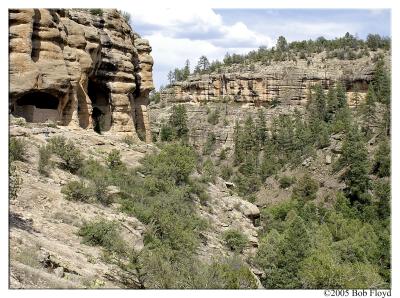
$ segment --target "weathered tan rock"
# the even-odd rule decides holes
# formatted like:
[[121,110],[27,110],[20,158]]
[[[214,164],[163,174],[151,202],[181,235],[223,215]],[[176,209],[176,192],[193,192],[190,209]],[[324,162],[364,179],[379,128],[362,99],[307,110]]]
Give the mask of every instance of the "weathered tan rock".
[[[373,56],[352,60],[324,59],[325,53],[314,55],[309,65],[306,60],[273,62],[269,65],[255,64],[248,67],[236,65],[225,67],[217,73],[198,75],[191,75],[186,81],[173,83],[170,88],[165,89],[162,93],[162,99],[172,102],[226,102],[253,103],[257,106],[266,105],[274,100],[284,102],[296,101],[301,104],[306,102],[309,87],[319,83],[326,89],[340,81],[345,85],[347,92],[351,95],[355,89],[359,91],[362,98],[367,91],[369,82],[371,81],[374,68]],[[385,60],[389,59],[388,54],[384,52]]]
[[147,40],[141,39],[139,35],[133,31],[128,23],[118,11],[111,9],[103,10],[102,16],[92,15],[88,9],[12,9],[9,14],[10,24],[10,110],[14,115],[23,117],[30,122],[44,122],[51,119],[61,125],[86,128],[100,127],[101,132],[126,133],[136,135],[136,128],[144,130],[147,140],[151,140],[149,125],[147,115],[144,111],[148,102],[148,94],[153,89],[152,74],[153,61],[150,55],[151,49]]
[[[301,59],[296,62],[290,61],[272,61],[270,65],[264,65],[257,63],[250,66],[235,65],[228,67],[224,67],[217,73],[201,75],[192,75],[185,81],[175,83],[161,92],[161,102],[157,104],[151,104],[149,111],[153,135],[158,135],[163,124],[167,123],[173,105],[182,104],[186,107],[188,116],[189,138],[190,142],[201,152],[210,134],[214,135],[216,140],[214,151],[211,155],[217,158],[223,148],[228,158],[233,152],[234,145],[233,141],[235,122],[243,123],[247,117],[257,118],[258,112],[263,111],[267,122],[267,126],[271,125],[271,120],[281,114],[292,114],[296,109],[299,113],[304,114],[310,86],[321,83],[324,88],[328,88],[340,81],[345,84],[349,106],[351,107],[357,104],[352,100],[357,89],[360,101],[364,98],[373,74],[374,66],[374,55],[383,54],[386,65],[390,65],[390,56],[388,52],[371,53],[369,57],[364,57],[354,60],[324,59],[325,52],[310,57],[311,64]],[[217,124],[209,123],[208,116],[215,111],[219,111],[219,120]]]

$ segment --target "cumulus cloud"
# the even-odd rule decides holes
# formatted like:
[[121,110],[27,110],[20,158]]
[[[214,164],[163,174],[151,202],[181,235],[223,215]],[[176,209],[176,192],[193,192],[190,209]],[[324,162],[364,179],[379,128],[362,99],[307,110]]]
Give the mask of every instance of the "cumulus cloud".
[[153,76],[157,89],[162,84],[166,84],[168,71],[178,67],[183,67],[185,60],[189,59],[193,70],[200,55],[206,55],[210,61],[217,59],[221,61],[227,52],[241,54],[246,53],[261,46],[273,47],[279,35],[283,35],[290,41],[321,37],[332,38],[342,36],[346,33],[366,35],[371,32],[389,32],[385,35],[390,34],[390,11],[373,9],[369,10],[335,10],[313,9],[309,10],[231,9],[214,9],[204,6],[188,6],[176,8],[150,7],[138,7],[126,9],[131,15],[131,20],[134,30],[150,41],[153,50],[152,55],[155,61]]
[[154,61],[154,71],[153,76],[157,87],[159,87],[166,84],[168,71],[178,67],[183,67],[186,59],[190,59],[189,60],[193,69],[199,57],[203,55],[207,56],[210,61],[211,61],[223,58],[226,52],[235,53],[248,53],[253,48],[236,48],[217,46],[211,42],[206,40],[194,40],[187,38],[178,38],[166,36],[160,33],[156,33],[145,37],[151,41],[152,50],[152,54]]
[[147,8],[131,10],[127,10],[131,15],[131,21],[134,28],[140,28],[139,32],[144,38],[149,39],[153,50],[152,54],[155,62],[154,69],[154,77],[157,88],[161,83],[165,84],[168,71],[177,67],[182,67],[186,59],[189,59],[193,68],[196,63],[198,58],[202,55],[206,55],[210,61],[218,59],[221,60],[227,52],[234,53],[245,53],[262,45],[272,46],[272,39],[268,36],[259,32],[249,29],[245,23],[241,22],[236,22],[232,24],[228,24],[224,23],[222,16],[210,8],[204,7],[195,7],[189,8],[168,8],[151,9]]

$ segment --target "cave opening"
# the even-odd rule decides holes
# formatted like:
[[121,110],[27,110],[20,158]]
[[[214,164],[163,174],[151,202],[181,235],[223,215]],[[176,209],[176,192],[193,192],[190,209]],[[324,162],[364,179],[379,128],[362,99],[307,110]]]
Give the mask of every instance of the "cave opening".
[[92,114],[93,128],[97,133],[101,134],[102,132],[109,131],[111,127],[112,123],[112,115],[110,99],[110,92],[107,87],[93,80],[89,80],[88,85],[88,95],[91,100],[92,104]]
[[148,103],[146,97],[141,96],[133,99],[133,107],[132,114],[136,133],[138,137],[141,141],[149,141],[147,136],[150,133],[146,130],[145,119],[148,117],[147,112],[147,108],[146,108]]
[[59,113],[58,109],[59,105],[59,99],[56,97],[48,93],[39,91],[36,91],[25,94],[15,102],[13,109],[13,114],[18,117],[23,117],[29,122],[38,122],[36,123],[45,122],[50,120],[55,122],[59,120]]
[[349,92],[359,92],[366,93],[368,90],[369,82],[366,80],[358,79],[351,82],[347,82],[346,87],[346,91]]

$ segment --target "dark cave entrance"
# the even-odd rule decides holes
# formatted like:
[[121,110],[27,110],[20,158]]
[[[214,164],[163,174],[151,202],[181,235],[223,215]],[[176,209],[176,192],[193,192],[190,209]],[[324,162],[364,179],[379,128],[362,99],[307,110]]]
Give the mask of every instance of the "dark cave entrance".
[[58,109],[59,103],[59,99],[56,97],[48,93],[39,91],[34,91],[36,92],[31,92],[24,95],[15,102],[13,109],[13,114],[18,117],[23,117],[29,122],[45,122],[50,120],[55,122],[59,120],[59,113]]
[[141,97],[134,98],[132,104],[133,109],[132,110],[132,116],[134,123],[136,133],[138,137],[141,141],[148,141],[150,142],[148,134],[150,133],[146,130],[145,120],[148,117],[147,112],[147,98],[145,97],[139,96]]
[[93,127],[96,132],[100,134],[103,132],[110,130],[112,122],[112,116],[110,100],[110,91],[103,85],[96,82],[92,80],[89,80],[88,85],[88,94],[91,100],[92,104],[92,115]]
[[360,92],[365,93],[368,91],[369,83],[367,80],[358,79],[351,82],[347,82],[346,85],[346,91],[349,92]]

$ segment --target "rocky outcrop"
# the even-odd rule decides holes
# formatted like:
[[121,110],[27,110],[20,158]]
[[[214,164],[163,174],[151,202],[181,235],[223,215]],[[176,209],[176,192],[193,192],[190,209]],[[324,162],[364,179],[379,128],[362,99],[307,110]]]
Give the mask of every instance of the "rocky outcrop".
[[14,115],[23,117],[30,122],[43,122],[50,120],[59,124],[87,129],[92,128],[100,132],[110,131],[114,133],[125,133],[135,135],[137,130],[142,130],[147,141],[151,140],[146,110],[149,92],[153,89],[151,48],[146,40],[140,38],[117,10],[55,9],[14,9],[9,11],[10,31],[10,110]]
[[[175,83],[161,92],[161,103],[151,105],[150,113],[153,135],[159,134],[160,127],[167,122],[173,105],[178,104],[185,105],[188,115],[189,139],[194,146],[201,152],[210,135],[215,136],[215,149],[212,155],[218,156],[223,148],[228,155],[233,154],[234,143],[233,145],[234,127],[236,122],[242,123],[249,115],[255,120],[259,111],[263,110],[268,126],[273,118],[280,114],[290,114],[297,110],[303,114],[309,93],[310,87],[320,82],[325,90],[341,81],[346,88],[349,105],[354,106],[354,92],[358,92],[359,100],[363,100],[368,89],[368,85],[372,79],[374,68],[374,57],[379,54],[383,55],[386,65],[390,65],[390,54],[386,52],[376,52],[355,60],[326,59],[326,53],[316,54],[306,60],[299,59],[295,61],[275,61],[268,65],[257,63],[247,66],[234,65],[229,67],[223,67],[221,71],[202,75],[191,75],[187,80]],[[217,110],[219,114],[219,120],[212,124],[207,120]]]
[[269,65],[256,64],[246,67],[236,65],[224,68],[218,73],[190,76],[187,81],[173,83],[170,88],[165,89],[162,93],[162,99],[172,102],[226,102],[253,103],[257,105],[266,105],[274,101],[286,102],[295,101],[305,104],[309,88],[319,82],[326,89],[340,81],[344,84],[349,95],[356,90],[362,94],[366,92],[373,73],[374,65],[372,56],[353,60],[325,59],[323,53],[316,55],[308,60],[275,62]]

